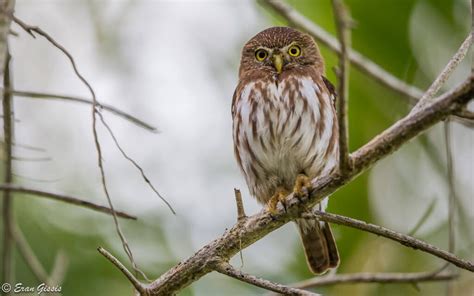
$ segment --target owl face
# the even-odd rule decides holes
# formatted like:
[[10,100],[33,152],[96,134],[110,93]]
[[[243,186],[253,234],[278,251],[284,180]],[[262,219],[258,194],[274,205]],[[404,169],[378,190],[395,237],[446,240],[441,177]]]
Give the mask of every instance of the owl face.
[[246,43],[243,49],[240,69],[239,73],[240,77],[250,76],[257,78],[267,76],[279,76],[287,74],[291,72],[317,69],[322,74],[324,71],[324,64],[316,44],[312,38],[308,35],[291,28],[285,27],[273,27],[260,32]]

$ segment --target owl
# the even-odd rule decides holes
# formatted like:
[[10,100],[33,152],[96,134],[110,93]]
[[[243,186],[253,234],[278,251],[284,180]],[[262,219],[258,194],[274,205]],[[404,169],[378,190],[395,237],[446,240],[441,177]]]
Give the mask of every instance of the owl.
[[[311,179],[331,173],[336,170],[339,159],[338,144],[338,125],[334,102],[335,98],[334,87],[324,76],[324,62],[316,43],[309,35],[287,27],[273,27],[259,33],[248,41],[243,47],[239,72],[239,80],[232,101],[233,135],[235,157],[252,195],[271,212],[275,212],[278,202],[284,203],[284,199],[291,191],[298,197],[302,197],[311,187]],[[339,265],[339,254],[329,224],[324,222],[299,219],[295,221],[303,244],[308,266],[313,273],[319,274]],[[314,207],[320,210],[326,210],[327,198]]]

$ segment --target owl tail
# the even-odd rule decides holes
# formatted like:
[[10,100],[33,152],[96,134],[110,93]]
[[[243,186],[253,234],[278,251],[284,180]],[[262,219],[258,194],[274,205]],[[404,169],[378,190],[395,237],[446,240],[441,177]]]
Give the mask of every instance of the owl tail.
[[298,220],[297,223],[307,261],[308,266],[311,271],[316,274],[321,274],[331,268],[337,267],[339,263],[339,256],[335,241],[328,223],[323,222],[313,221],[306,221]]

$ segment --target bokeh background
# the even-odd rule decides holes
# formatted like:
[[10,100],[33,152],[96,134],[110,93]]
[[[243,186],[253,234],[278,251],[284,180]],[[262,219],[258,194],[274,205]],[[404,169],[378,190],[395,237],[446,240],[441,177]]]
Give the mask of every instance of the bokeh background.
[[[236,84],[241,46],[263,28],[287,24],[282,18],[253,1],[233,0],[228,1],[76,0],[17,0],[16,11],[18,17],[47,31],[73,54],[82,73],[92,84],[100,101],[129,112],[159,127],[160,134],[150,133],[105,111],[104,115],[124,148],[146,171],[150,179],[177,211],[174,216],[145,184],[136,170],[122,157],[103,127],[99,128],[108,183],[115,207],[139,216],[139,221],[120,221],[139,266],[150,278],[154,278],[222,233],[236,221],[233,187],[242,189],[247,213],[255,213],[261,208],[250,196],[233,157],[230,108],[232,94]],[[416,236],[444,249],[448,249],[446,161],[442,125],[438,125],[421,138],[413,141],[337,192],[330,200],[329,211],[380,224],[408,234],[428,210],[428,217],[416,232]],[[470,26],[469,0],[346,0],[355,21],[352,46],[404,81],[426,89],[468,34]],[[14,100],[16,116],[16,143],[45,148],[44,153],[16,146],[13,154],[20,157],[52,157],[51,161],[14,161],[15,182],[32,187],[79,196],[105,205],[92,135],[90,108],[83,105],[18,97]],[[30,196],[15,195],[15,216],[32,247],[49,271],[58,252],[66,253],[69,263],[62,286],[63,295],[131,295],[131,287],[121,274],[95,250],[101,245],[127,262],[110,216]],[[14,25],[19,37],[10,37],[15,89],[89,97],[87,90],[75,76],[66,58],[42,38],[33,39]],[[376,236],[340,226],[333,226],[342,260],[338,273],[363,272],[400,272],[433,270],[443,264],[440,260]],[[403,116],[408,110],[406,100],[356,70],[351,70],[349,115],[351,149],[355,150]],[[244,271],[283,283],[296,282],[310,277],[294,225],[287,225],[243,251]],[[474,237],[474,165],[474,135],[472,130],[455,123],[452,127],[456,188],[459,202],[455,222],[457,255],[473,261]],[[325,295],[445,295],[445,283],[421,283],[418,288],[408,284],[394,285],[360,284],[316,289]],[[218,274],[210,274],[183,291],[182,295],[260,295],[264,291]],[[330,0],[287,1],[297,10],[330,32],[336,34]],[[16,281],[32,286],[38,283],[17,252],[16,257]],[[452,295],[473,295],[474,276],[462,271]],[[450,87],[463,79],[470,71],[472,52],[445,86]],[[335,54],[322,47],[322,53],[327,61],[327,77],[335,84],[334,66],[338,63]],[[240,258],[233,258],[233,264],[240,266]]]

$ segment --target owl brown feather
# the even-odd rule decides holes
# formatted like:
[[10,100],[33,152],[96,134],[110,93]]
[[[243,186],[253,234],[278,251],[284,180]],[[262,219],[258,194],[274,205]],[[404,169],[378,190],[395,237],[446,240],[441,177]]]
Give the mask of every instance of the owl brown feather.
[[[302,174],[312,179],[330,173],[335,170],[338,159],[338,127],[334,105],[334,87],[324,76],[324,61],[314,40],[308,35],[293,29],[284,27],[274,27],[261,32],[247,42],[243,48],[239,74],[239,82],[234,93],[232,105],[234,149],[236,158],[252,195],[262,204],[267,204],[279,189],[291,193],[298,175]],[[323,222],[298,220],[297,224],[303,243],[308,264],[311,270],[316,273],[321,273],[338,264],[339,256],[329,225]],[[327,199],[316,206],[323,211],[326,207]]]

